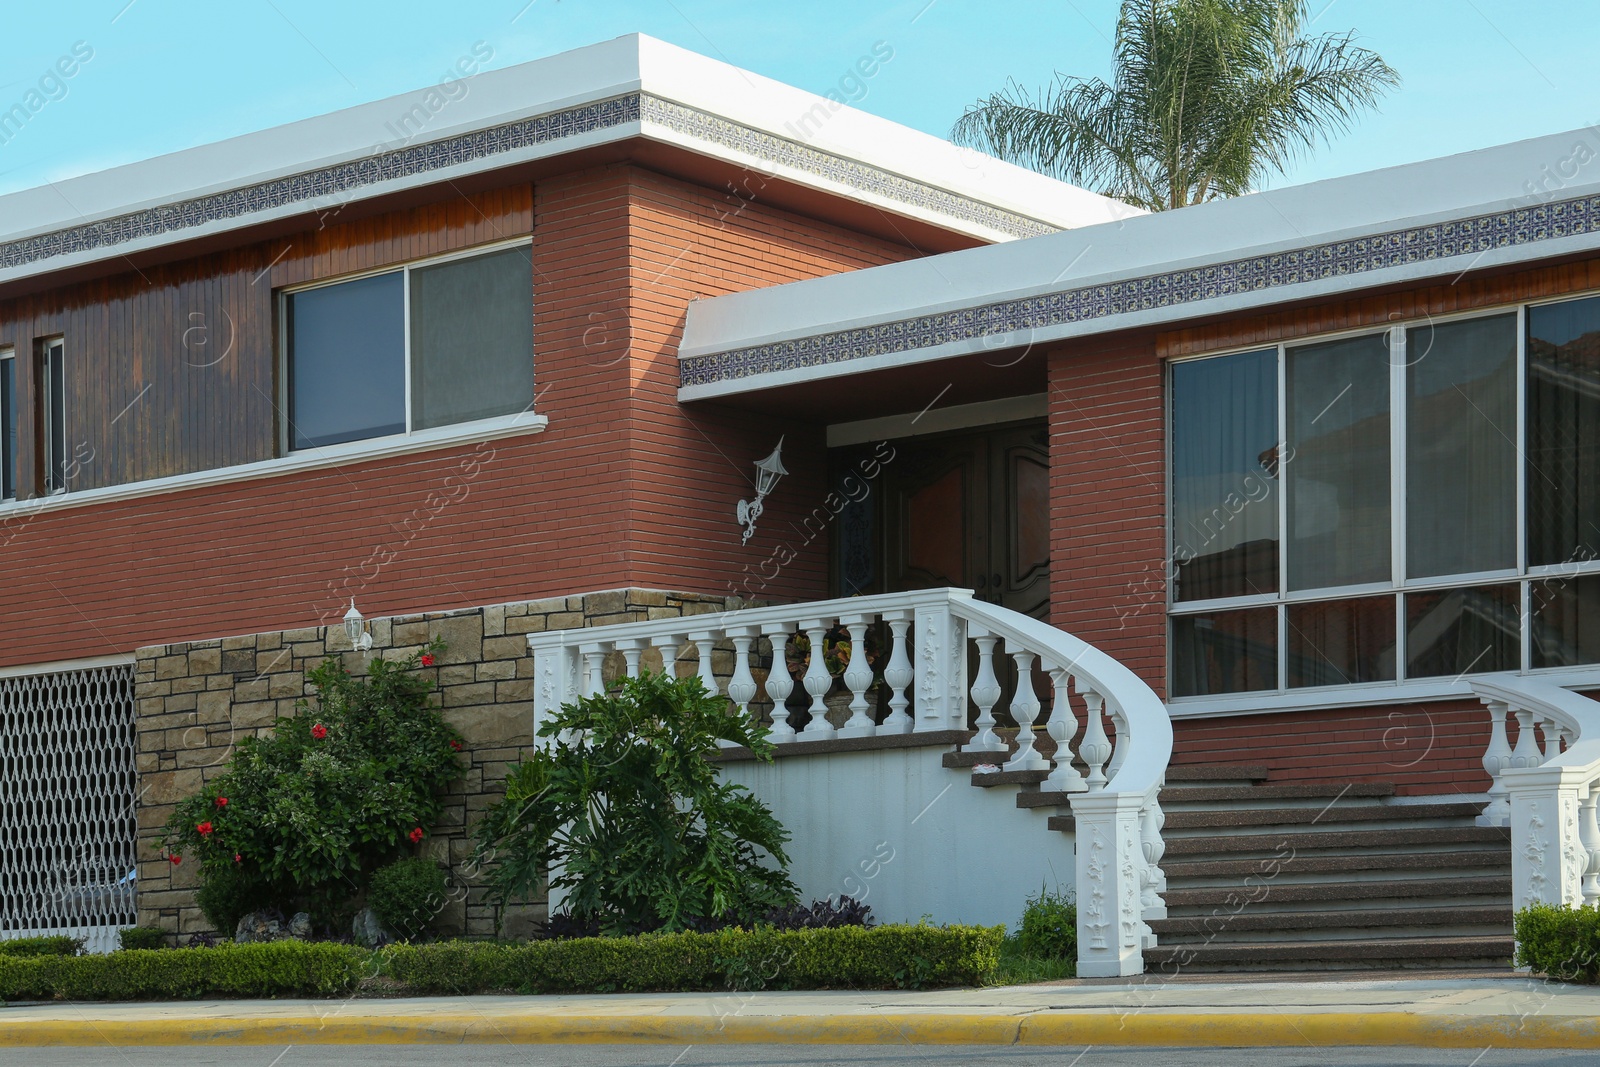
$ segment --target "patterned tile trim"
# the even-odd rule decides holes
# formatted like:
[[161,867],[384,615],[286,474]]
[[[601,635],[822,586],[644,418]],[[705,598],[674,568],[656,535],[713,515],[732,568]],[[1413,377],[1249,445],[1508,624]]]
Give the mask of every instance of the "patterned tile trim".
[[680,362],[680,383],[686,387],[725,382],[767,373],[815,367],[874,356],[914,351],[953,342],[1056,326],[1219,297],[1344,276],[1600,231],[1600,196],[1552,201],[1542,205],[1309,246],[1275,254],[1226,261],[1204,267],[1154,274],[1103,285],[1075,288],[1033,297],[1000,301],[952,311],[687,358]]
[[647,96],[642,105],[645,120],[689,136],[755,157],[768,164],[790,168],[864,192],[928,210],[1019,238],[1057,232],[1058,227],[920,183],[869,165],[840,157],[673,102]]
[[1055,227],[858,163],[837,157],[668,101],[636,93],[444,139],[374,154],[342,164],[42,234],[0,245],[0,270],[17,268],[63,256],[174,233],[200,225],[299,204],[311,209],[336,209],[374,184],[429,172],[644,119],[698,139],[755,156],[770,164],[794,168],[818,177],[1020,237],[1055,231]]

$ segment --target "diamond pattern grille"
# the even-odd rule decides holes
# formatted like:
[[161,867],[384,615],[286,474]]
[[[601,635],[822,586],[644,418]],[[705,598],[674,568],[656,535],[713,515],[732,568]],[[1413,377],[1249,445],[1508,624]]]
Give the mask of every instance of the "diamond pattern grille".
[[132,664],[0,679],[0,939],[62,933],[86,938],[90,952],[117,948],[117,929],[135,923],[135,738]]

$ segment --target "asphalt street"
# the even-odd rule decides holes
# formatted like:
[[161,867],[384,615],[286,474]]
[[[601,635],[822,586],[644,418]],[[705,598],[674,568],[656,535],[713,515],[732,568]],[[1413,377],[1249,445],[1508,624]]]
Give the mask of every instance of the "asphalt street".
[[1000,1048],[977,1046],[792,1046],[723,1044],[694,1046],[584,1045],[536,1046],[532,1045],[316,1046],[28,1048],[0,1049],[0,1067],[83,1067],[105,1065],[128,1067],[325,1067],[376,1067],[380,1065],[461,1067],[749,1067],[863,1065],[930,1065],[937,1067],[1365,1067],[1576,1067],[1600,1061],[1595,1051],[1515,1051],[1496,1049],[1334,1048],[1302,1049]]

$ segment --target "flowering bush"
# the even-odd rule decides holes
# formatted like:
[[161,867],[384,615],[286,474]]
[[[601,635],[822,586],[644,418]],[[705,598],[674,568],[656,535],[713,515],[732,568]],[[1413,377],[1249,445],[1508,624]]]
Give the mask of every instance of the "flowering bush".
[[243,738],[225,769],[199,792],[179,802],[167,824],[163,848],[174,864],[185,858],[200,865],[202,906],[225,934],[224,919],[267,904],[285,911],[309,910],[323,922],[337,921],[353,909],[375,868],[411,852],[442,811],[441,789],[462,774],[456,751],[460,738],[430,703],[434,680],[415,671],[422,657],[442,650],[437,642],[424,651],[401,660],[370,659],[366,677],[352,676],[338,659],[329,659],[306,675],[316,690],[315,702],[301,701],[294,716],[278,719],[272,736]]

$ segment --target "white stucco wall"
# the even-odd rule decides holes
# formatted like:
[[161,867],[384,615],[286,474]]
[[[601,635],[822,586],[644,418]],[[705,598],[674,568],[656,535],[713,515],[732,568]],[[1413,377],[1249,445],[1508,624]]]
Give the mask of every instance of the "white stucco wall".
[[733,762],[722,764],[725,779],[746,785],[770,807],[790,832],[791,874],[807,900],[848,895],[866,900],[878,922],[918,921],[925,914],[939,921],[1015,926],[1027,895],[1071,885],[1074,868],[1072,836],[1047,829],[1047,817],[1058,809],[1020,809],[1015,806],[1016,786],[977,788],[970,785],[970,772],[942,767],[942,747],[783,757],[771,763]]

